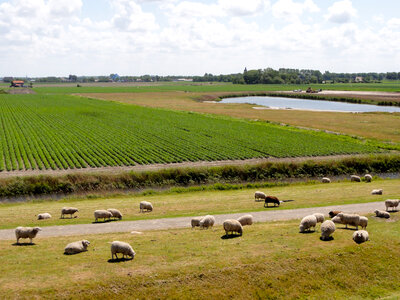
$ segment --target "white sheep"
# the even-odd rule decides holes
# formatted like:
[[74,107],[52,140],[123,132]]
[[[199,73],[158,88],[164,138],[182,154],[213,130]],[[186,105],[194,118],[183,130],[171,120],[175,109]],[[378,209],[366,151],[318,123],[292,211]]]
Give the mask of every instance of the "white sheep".
[[153,210],[153,206],[150,202],[146,201],[141,201],[140,204],[140,212],[144,212],[144,210],[148,211],[152,211]]
[[38,214],[37,217],[38,220],[50,219],[52,216],[48,213],[40,213],[42,214]]
[[40,227],[17,227],[15,230],[16,240],[17,238],[17,244],[19,244],[19,239],[22,238],[29,238],[30,240],[31,245],[32,243],[32,239],[36,237],[37,233],[42,230]]
[[385,201],[386,211],[388,211],[388,208],[390,207],[394,208],[391,210],[396,210],[398,205],[400,204],[400,200],[398,199],[388,199],[386,200]]
[[98,219],[103,219],[105,223],[106,219],[110,219],[112,217],[112,213],[106,210],[97,210],[93,212],[95,213],[94,214],[95,222],[98,222]]
[[200,221],[204,218],[202,217],[195,217],[191,219],[191,224],[192,228],[197,227],[201,226],[200,225]]
[[360,216],[360,218],[359,225],[363,228],[361,229],[366,229],[366,228],[368,224],[368,218],[364,216]]
[[366,182],[371,182],[372,180],[372,176],[370,174],[366,174],[365,173],[364,178]]
[[373,189],[371,192],[372,195],[382,195],[383,193],[383,189]]
[[201,229],[207,228],[207,229],[211,227],[213,227],[214,223],[215,223],[215,219],[214,216],[208,215],[201,219],[201,220],[199,225]]
[[333,221],[329,220],[325,220],[321,225],[321,235],[320,239],[325,241],[330,239],[331,234],[335,231],[336,227]]
[[240,223],[242,226],[251,225],[253,224],[253,216],[251,215],[245,215],[243,216],[242,216],[237,219]]
[[75,254],[87,251],[87,247],[89,246],[90,242],[86,240],[80,240],[82,241],[78,241],[70,243],[66,246],[64,250],[64,254]]
[[357,230],[360,222],[360,216],[356,214],[352,214],[344,213],[342,212],[337,215],[341,220],[342,224],[344,224],[348,229],[348,225],[355,226]]
[[355,175],[351,175],[351,178],[350,178],[352,182],[361,182],[361,178],[359,176]]
[[117,260],[118,258],[117,253],[121,253],[123,256],[124,259],[126,255],[127,256],[130,256],[132,260],[133,259],[136,253],[135,252],[129,244],[124,242],[118,241],[113,241],[111,244],[111,249],[112,259],[114,259],[114,254]]
[[112,217],[116,219],[118,218],[120,221],[122,218],[122,214],[118,209],[110,208],[106,210],[109,211],[112,215]]
[[330,220],[336,224],[343,224],[342,220],[339,218],[341,217],[335,216]]
[[375,210],[374,212],[376,215],[376,217],[383,218],[390,218],[390,214],[389,213],[385,211]]
[[64,217],[64,215],[71,215],[71,219],[72,217],[72,215],[76,213],[77,211],[78,213],[78,209],[73,207],[63,207],[61,211],[61,219],[65,218]]
[[305,216],[301,221],[299,227],[300,233],[302,233],[306,231],[307,229],[309,232],[311,228],[314,227],[314,231],[317,223],[317,219],[316,216],[312,215],[307,215],[309,216]]
[[317,223],[323,223],[325,220],[325,218],[323,214],[321,213],[316,213],[312,214],[317,218]]
[[369,240],[369,235],[367,231],[363,230],[359,230],[354,232],[352,237],[354,241],[358,244],[365,242]]
[[255,201],[259,200],[260,199],[265,200],[266,196],[266,194],[260,191],[256,191],[255,194]]
[[322,183],[331,183],[331,182],[330,178],[326,177],[323,177],[322,179]]
[[240,234],[238,235],[242,235],[243,233],[243,228],[241,224],[238,220],[230,219],[223,221],[223,227],[226,233],[226,236],[228,236],[231,231],[232,235],[234,232]]

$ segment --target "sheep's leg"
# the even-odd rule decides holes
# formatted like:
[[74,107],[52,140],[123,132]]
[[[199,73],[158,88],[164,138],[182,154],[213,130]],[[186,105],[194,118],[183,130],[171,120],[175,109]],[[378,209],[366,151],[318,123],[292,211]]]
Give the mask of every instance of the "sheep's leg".
[[17,238],[17,244],[19,244],[19,239],[21,238]]
[[30,238],[30,244],[32,244],[32,238]]

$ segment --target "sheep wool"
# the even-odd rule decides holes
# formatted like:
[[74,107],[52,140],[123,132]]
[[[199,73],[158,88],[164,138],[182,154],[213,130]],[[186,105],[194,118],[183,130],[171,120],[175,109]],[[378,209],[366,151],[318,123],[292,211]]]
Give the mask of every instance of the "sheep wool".
[[361,178],[359,176],[355,175],[351,175],[351,178],[350,178],[352,182],[361,182]]
[[360,220],[359,225],[363,228],[361,229],[366,229],[366,228],[368,224],[368,218],[364,216],[360,216]]
[[343,224],[341,219],[339,218],[341,217],[335,216],[334,216],[331,221],[335,223],[336,224]]
[[30,240],[31,245],[32,243],[32,239],[36,237],[37,233],[42,230],[40,227],[17,227],[15,230],[16,240],[17,238],[17,244],[19,244],[19,239],[22,238],[29,238]]
[[37,217],[38,220],[50,219],[52,216],[48,213],[40,213],[42,214],[38,214]]
[[329,214],[330,217],[332,218],[336,216],[338,214],[342,212],[343,211],[330,211]]
[[64,250],[64,254],[75,254],[87,251],[87,247],[89,246],[90,242],[86,240],[80,240],[82,241],[78,241],[70,243],[66,246]]
[[103,221],[106,221],[106,219],[110,219],[112,217],[112,213],[106,210],[97,210],[95,211],[94,212],[95,222],[98,222],[98,219],[103,219]]
[[313,215],[307,215],[309,216],[305,216],[301,221],[299,227],[300,232],[302,233],[306,231],[306,230],[310,231],[311,228],[314,227],[314,230],[317,223],[317,218]]
[[196,217],[191,219],[191,224],[192,228],[197,227],[201,226],[200,225],[200,221],[204,218],[202,217]]
[[264,193],[260,191],[256,191],[255,194],[255,201],[259,200],[260,199],[265,200],[266,196],[265,193]]
[[122,214],[118,209],[110,208],[106,210],[109,211],[112,215],[113,218],[121,220],[122,218]]
[[383,218],[390,218],[390,214],[389,213],[385,211],[375,210],[374,212],[376,215],[376,217]]
[[146,201],[141,201],[140,204],[140,212],[144,212],[146,209],[147,213],[148,211],[152,211],[153,210],[153,206],[150,202]]
[[358,244],[365,242],[369,240],[369,235],[367,231],[363,230],[359,230],[354,232],[352,237],[354,241]]
[[231,231],[232,235],[233,233],[237,233],[241,236],[243,233],[243,228],[240,222],[236,220],[232,219],[228,219],[223,222],[223,227],[225,231],[227,236],[228,236]]
[[364,178],[366,182],[371,182],[372,180],[372,176],[369,174],[365,174]]
[[326,177],[323,177],[322,179],[322,183],[331,183],[331,182],[330,178]]
[[271,203],[275,205],[273,206],[280,206],[280,202],[278,198],[274,196],[267,196],[265,199],[264,207],[268,207],[270,202]]
[[400,203],[400,200],[398,199],[388,199],[386,200],[385,201],[386,211],[388,211],[388,208],[390,207],[394,208],[391,210],[396,210],[396,209]]
[[371,192],[372,195],[382,195],[383,194],[383,190],[381,189],[373,189]]
[[321,213],[315,213],[313,214],[317,219],[317,223],[323,223],[325,220],[324,215]]
[[126,255],[127,256],[131,257],[131,259],[133,259],[136,253],[135,252],[129,244],[124,242],[118,241],[113,241],[111,244],[111,249],[112,259],[114,259],[114,254],[117,260],[118,258],[117,253],[121,253],[123,256],[124,259]]
[[337,215],[341,220],[342,224],[344,224],[348,229],[348,225],[354,226],[358,231],[358,227],[360,222],[360,216],[356,214],[352,214],[344,213],[342,212]]
[[253,216],[251,215],[244,215],[237,219],[242,226],[251,225],[253,224]]
[[323,240],[325,241],[330,239],[332,233],[335,231],[336,227],[333,221],[329,220],[325,220],[321,225],[321,240]]
[[201,219],[199,226],[203,229],[205,228],[207,229],[211,227],[215,224],[215,220],[214,216],[210,215],[208,215]]
[[63,207],[61,211],[61,217],[63,220],[65,214],[66,215],[70,215],[72,219],[72,215],[76,213],[77,211],[78,213],[78,209],[73,207]]

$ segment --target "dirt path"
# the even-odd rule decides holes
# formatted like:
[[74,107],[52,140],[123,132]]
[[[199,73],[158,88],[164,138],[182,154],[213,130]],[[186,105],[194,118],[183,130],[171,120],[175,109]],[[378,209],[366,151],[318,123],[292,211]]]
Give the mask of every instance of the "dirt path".
[[[42,227],[43,231],[39,233],[38,237],[46,237],[69,236],[108,233],[154,230],[158,230],[174,228],[181,228],[190,227],[190,221],[192,217],[181,217],[177,218],[170,218],[146,220],[113,222],[109,223],[88,224]],[[365,213],[371,213],[376,209],[384,209],[383,202],[369,202],[371,203],[354,204],[319,207],[297,209],[279,210],[269,210],[258,212],[252,212],[255,222],[279,221],[281,220],[300,219],[305,216],[316,212],[320,212],[327,216],[329,211],[334,210],[340,210],[362,214]],[[221,225],[225,219],[235,218],[248,213],[236,213],[234,214],[227,214],[215,215],[216,221],[216,225]],[[15,239],[14,229],[8,229],[4,230],[0,230],[0,240],[11,240]]]

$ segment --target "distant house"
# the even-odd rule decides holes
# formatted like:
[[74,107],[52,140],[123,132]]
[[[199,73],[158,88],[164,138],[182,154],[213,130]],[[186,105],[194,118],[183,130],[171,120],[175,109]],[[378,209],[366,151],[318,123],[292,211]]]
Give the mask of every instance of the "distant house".
[[182,82],[192,82],[193,80],[194,79],[186,78],[179,78],[175,81]]
[[13,80],[12,82],[11,80],[11,84],[10,87],[24,87],[24,81],[20,80]]
[[358,83],[363,82],[363,77],[359,76],[358,76],[356,77],[355,78],[355,82]]

